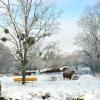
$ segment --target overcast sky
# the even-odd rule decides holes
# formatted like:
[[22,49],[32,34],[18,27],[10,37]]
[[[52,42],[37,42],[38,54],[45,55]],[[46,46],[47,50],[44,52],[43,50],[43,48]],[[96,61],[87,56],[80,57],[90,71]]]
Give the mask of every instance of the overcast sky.
[[58,33],[53,35],[49,38],[48,37],[48,41],[57,42],[59,42],[59,47],[63,53],[67,53],[66,52],[70,53],[75,50],[79,48],[78,47],[74,45],[74,40],[75,36],[79,33],[79,28],[77,22],[79,19],[85,7],[89,5],[93,5],[97,2],[95,1],[100,1],[100,0],[57,0],[57,4],[58,8],[59,9],[63,10],[62,16],[60,18],[60,29]]

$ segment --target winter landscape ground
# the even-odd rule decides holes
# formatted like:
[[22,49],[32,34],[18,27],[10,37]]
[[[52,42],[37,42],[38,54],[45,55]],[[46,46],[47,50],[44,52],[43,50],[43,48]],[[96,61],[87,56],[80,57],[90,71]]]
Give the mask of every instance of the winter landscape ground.
[[[100,73],[100,0],[0,0],[0,100],[100,100],[100,74],[94,74],[96,73]],[[35,75],[36,81],[28,80],[25,79],[33,79]],[[21,79],[16,81],[15,82],[14,78]],[[62,78],[70,78],[65,80]],[[74,80],[73,76],[76,77]],[[78,73],[76,72],[81,71]]]
[[[76,98],[80,97],[85,99],[78,99],[81,100],[100,100],[100,76],[98,73],[96,76],[88,75],[90,74],[80,75],[78,80],[63,80],[62,75],[62,73],[58,73],[56,74],[47,74],[33,75],[35,76],[39,79],[38,80],[33,82],[29,82],[24,85],[21,85],[21,83],[15,82],[14,82],[13,78],[16,77],[21,77],[19,76],[8,76],[4,75],[0,77],[1,85],[2,86],[1,93],[2,96],[7,98],[7,100],[39,100],[44,100],[46,99],[41,98],[46,94],[47,94],[51,97],[48,97],[46,100],[79,100],[77,99],[73,99],[71,98]],[[56,77],[56,78],[54,81],[53,78]],[[13,99],[10,99],[11,98]]]

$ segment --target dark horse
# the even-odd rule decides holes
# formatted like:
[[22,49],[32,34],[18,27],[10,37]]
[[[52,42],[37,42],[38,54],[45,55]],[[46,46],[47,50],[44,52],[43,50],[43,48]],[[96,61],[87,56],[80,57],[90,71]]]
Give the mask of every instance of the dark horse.
[[74,73],[75,73],[74,70],[67,70],[63,72],[63,79],[67,79],[66,78],[70,80],[71,80]]

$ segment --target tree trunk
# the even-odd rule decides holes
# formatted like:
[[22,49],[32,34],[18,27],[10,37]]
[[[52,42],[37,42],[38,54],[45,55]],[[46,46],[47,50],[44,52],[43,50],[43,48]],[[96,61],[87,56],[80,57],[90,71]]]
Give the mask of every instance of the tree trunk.
[[22,84],[23,86],[26,82],[25,77],[26,79],[26,66],[28,62],[27,61],[27,48],[25,44],[24,50],[24,54],[22,62],[21,60],[22,66]]
[[25,77],[26,79],[26,68],[27,67],[23,66],[22,71],[22,84],[23,86],[26,82]]
[[1,96],[1,81],[0,83],[0,98]]
[[26,66],[25,59],[23,60],[25,61],[21,60],[21,64],[22,68],[21,66],[22,76],[22,84],[23,86],[26,82],[25,77],[26,79]]

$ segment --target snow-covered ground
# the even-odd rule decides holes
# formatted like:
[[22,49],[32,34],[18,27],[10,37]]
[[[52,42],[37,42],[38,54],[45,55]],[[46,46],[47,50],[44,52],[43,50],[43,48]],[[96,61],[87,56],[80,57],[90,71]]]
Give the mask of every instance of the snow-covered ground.
[[[44,95],[47,93],[51,95],[50,96],[47,100],[73,100],[70,98],[75,97],[84,97],[84,100],[100,100],[100,77],[99,75],[95,77],[91,75],[80,75],[78,80],[63,80],[62,75],[63,74],[41,74],[39,75],[35,75],[38,77],[38,81],[37,81],[26,83],[26,85],[21,85],[21,83],[15,82],[14,83],[13,78],[16,76],[4,76],[0,77],[2,88],[2,96],[7,97],[5,98],[10,98],[22,100],[43,100],[42,97]],[[55,78],[56,76],[56,80],[54,80]]]

